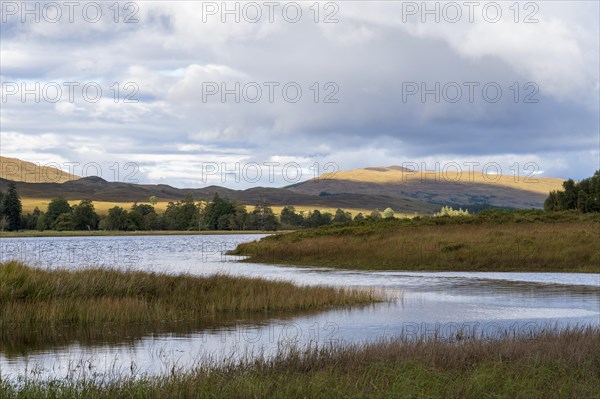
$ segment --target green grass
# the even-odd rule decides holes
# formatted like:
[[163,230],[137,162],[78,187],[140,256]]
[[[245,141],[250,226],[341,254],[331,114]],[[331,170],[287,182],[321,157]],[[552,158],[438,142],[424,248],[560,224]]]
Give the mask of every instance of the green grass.
[[409,219],[392,219],[323,227],[267,237],[255,242],[240,244],[232,254],[249,256],[248,261],[252,262],[331,267],[351,269],[380,270],[465,271],[600,272],[600,214],[582,215],[570,212],[556,213],[547,213],[540,211],[487,211],[477,215],[461,217],[429,217]]
[[66,326],[83,332],[108,326],[138,323],[171,323],[191,321],[228,314],[266,314],[273,312],[318,310],[336,306],[371,303],[382,300],[374,291],[325,287],[297,286],[286,282],[219,275],[204,277],[184,275],[175,276],[142,272],[99,269],[65,270],[44,270],[30,267],[17,262],[0,263],[0,338],[1,342],[32,339],[32,335],[52,336],[54,330],[58,333]]
[[207,367],[183,374],[139,379],[121,378],[111,382],[96,383],[89,381],[62,380],[49,382],[23,381],[21,388],[8,381],[0,381],[0,395],[9,398],[140,398],[305,398],[317,397],[325,398],[481,398],[597,398],[600,391],[600,330],[588,328],[554,332],[543,332],[535,336],[524,338],[504,338],[497,341],[467,340],[456,344],[437,340],[422,340],[414,342],[385,341],[362,346],[340,346],[321,349],[283,349],[275,358],[232,362],[216,368]]

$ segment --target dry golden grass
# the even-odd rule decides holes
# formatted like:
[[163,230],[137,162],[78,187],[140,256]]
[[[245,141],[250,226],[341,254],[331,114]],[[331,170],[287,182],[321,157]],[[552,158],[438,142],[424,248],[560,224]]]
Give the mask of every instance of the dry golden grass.
[[69,174],[65,171],[59,169],[60,165],[57,164],[39,165],[35,163],[24,161],[14,158],[9,158],[0,156],[0,178],[6,179],[19,182],[38,183],[61,183],[72,180],[76,180],[81,177]]
[[[36,207],[41,210],[45,211],[51,199],[21,198],[22,205],[24,213],[31,213]],[[132,202],[120,202],[98,201],[93,201],[95,209],[98,214],[106,214],[110,208],[117,206],[127,209],[131,208]],[[293,205],[298,213],[304,210],[305,214],[316,209],[322,212],[328,212],[334,215],[337,208],[313,206]],[[169,201],[159,201],[155,206],[155,210],[159,213],[165,212]],[[365,216],[370,214],[373,210],[365,209],[344,209],[352,214],[353,218],[357,213],[363,213]],[[272,206],[273,212],[277,215],[279,215],[284,206]],[[254,205],[250,204],[246,204],[247,210],[252,212]],[[68,202],[72,205],[78,204],[80,200],[69,200]],[[412,217],[415,215],[409,215],[397,214],[396,217]],[[138,204],[143,204],[148,202],[138,202]]]
[[548,178],[506,175],[493,175],[483,174],[479,172],[470,172],[466,169],[462,171],[458,171],[449,167],[447,172],[416,171],[404,171],[395,169],[381,168],[387,171],[367,169],[357,169],[349,171],[341,171],[334,173],[326,173],[319,177],[320,180],[346,180],[360,182],[391,184],[415,183],[424,182],[452,182],[490,184],[500,187],[507,187],[544,194],[548,194],[551,190],[558,190],[562,188],[563,179],[555,178]]
[[410,225],[362,231],[358,228],[348,227],[346,232],[343,227],[319,234],[319,230],[292,233],[238,246],[236,253],[250,256],[249,261],[258,262],[335,267],[351,269],[396,270],[481,271],[527,271],[600,272],[600,229],[597,221],[576,221],[556,223],[458,224],[442,225]]
[[[21,198],[23,213],[31,213],[36,207],[45,212],[51,199],[25,198]],[[96,212],[101,215],[106,214],[110,208],[118,206],[128,210],[130,209],[133,203],[131,202],[120,202],[98,201],[93,201]],[[168,201],[159,201],[155,206],[156,211],[160,213],[164,212],[168,204]],[[81,200],[69,200],[69,205],[77,205]],[[138,202],[138,204],[147,203],[145,202]]]
[[[468,208],[469,204],[487,204],[499,207],[522,208],[540,208],[551,190],[561,189],[562,179],[520,176],[483,174],[479,172],[449,170],[445,172],[416,172],[391,168],[371,168],[325,174],[317,178],[289,187],[290,190],[305,194],[318,195],[322,192],[333,194],[348,193],[360,195],[374,195],[385,196],[396,200],[409,198],[418,202],[442,204],[462,204]],[[420,209],[404,208],[416,211]]]

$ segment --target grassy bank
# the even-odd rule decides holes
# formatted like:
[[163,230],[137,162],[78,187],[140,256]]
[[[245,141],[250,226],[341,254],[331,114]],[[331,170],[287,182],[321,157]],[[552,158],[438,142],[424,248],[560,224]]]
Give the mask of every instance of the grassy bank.
[[[256,230],[236,231],[225,230],[197,231],[178,231],[168,230],[146,231],[125,231],[107,230],[77,231],[63,231],[47,230],[43,231],[31,230],[24,230],[20,231],[10,231],[0,232],[0,238],[38,237],[68,237],[91,236],[141,236],[164,235],[219,235],[242,234],[271,234],[274,232],[269,232]],[[285,233],[290,231],[280,231]]]
[[2,336],[12,337],[38,330],[47,334],[50,330],[67,325],[74,327],[93,328],[112,323],[151,323],[178,322],[229,313],[292,311],[308,310],[372,302],[380,299],[372,292],[360,290],[299,286],[288,283],[221,275],[205,277],[195,277],[186,275],[174,276],[141,272],[98,269],[86,269],[77,271],[36,269],[16,262],[0,263],[0,331]]
[[155,398],[229,397],[233,398],[262,397],[285,398],[312,397],[341,398],[367,397],[378,398],[398,397],[443,398],[596,398],[600,389],[600,331],[590,329],[579,329],[559,333],[545,332],[534,337],[487,342],[483,341],[466,341],[458,344],[439,341],[402,342],[390,341],[371,344],[364,347],[352,346],[333,347],[319,350],[286,350],[272,360],[260,360],[227,365],[214,369],[201,369],[185,374],[176,374],[163,378],[123,379],[98,385],[90,382],[58,381],[47,384],[30,381],[19,391],[8,382],[0,382],[0,396],[20,398],[40,398],[53,397],[76,398]]
[[233,253],[248,256],[251,262],[320,266],[354,269],[389,270],[460,271],[507,271],[600,272],[600,216],[565,213],[550,214],[539,211],[512,212],[504,211],[494,211],[466,217],[432,217],[408,219],[386,219],[300,231],[263,238],[257,242],[241,244]]

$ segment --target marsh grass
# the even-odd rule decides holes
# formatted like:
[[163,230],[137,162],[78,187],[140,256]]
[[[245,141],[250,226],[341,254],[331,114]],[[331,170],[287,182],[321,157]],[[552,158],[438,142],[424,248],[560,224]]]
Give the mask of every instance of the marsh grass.
[[16,262],[8,262],[0,265],[0,334],[3,341],[21,336],[26,337],[33,331],[51,335],[52,331],[67,326],[81,329],[106,327],[112,324],[141,323],[170,323],[187,321],[227,314],[317,310],[331,307],[370,303],[383,300],[376,292],[367,290],[324,287],[297,286],[287,282],[218,275],[203,277],[184,275],[176,276],[135,271],[122,271],[106,269],[56,270],[46,270],[35,268]]
[[496,220],[481,220],[476,217],[452,218],[435,218],[399,221],[394,220],[339,226],[301,231],[264,238],[257,242],[240,244],[232,254],[250,256],[246,261],[268,263],[334,267],[351,269],[390,270],[479,271],[581,272],[600,273],[600,224],[597,216],[552,215],[519,219],[519,214],[505,220],[501,212]]
[[0,381],[0,394],[8,398],[41,398],[52,397],[75,398],[195,398],[203,397],[256,398],[268,397],[281,398],[315,397],[334,398],[387,397],[420,398],[596,398],[600,389],[600,330],[591,328],[574,328],[561,331],[544,331],[535,335],[517,338],[508,336],[495,341],[471,340],[451,343],[443,340],[427,338],[414,341],[395,339],[363,345],[346,345],[321,348],[283,348],[273,357],[231,361],[218,367],[212,366],[202,367],[190,372],[161,377],[124,378],[99,382],[71,380],[44,382],[28,380],[18,382]]

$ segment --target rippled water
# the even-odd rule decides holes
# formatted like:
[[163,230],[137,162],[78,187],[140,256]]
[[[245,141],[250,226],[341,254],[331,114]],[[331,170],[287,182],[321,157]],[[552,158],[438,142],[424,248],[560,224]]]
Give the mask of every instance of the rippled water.
[[406,272],[371,272],[277,266],[237,262],[238,258],[223,253],[240,243],[258,239],[263,235],[195,235],[191,236],[152,236],[29,238],[2,238],[0,260],[16,259],[44,268],[110,267],[172,273],[205,275],[217,273],[291,281],[300,284],[366,287],[382,289],[395,300],[390,303],[315,313],[242,316],[232,319],[204,320],[189,324],[168,326],[121,326],[109,334],[82,337],[74,332],[65,331],[59,342],[18,343],[0,342],[0,373],[4,379],[23,375],[45,378],[116,376],[171,373],[173,369],[185,370],[215,358],[273,353],[279,345],[291,343],[327,345],[331,343],[372,341],[384,337],[430,335],[437,334],[447,338],[455,337],[458,332],[491,338],[501,333],[526,333],[543,328],[582,325],[600,325],[600,274],[550,273]]

